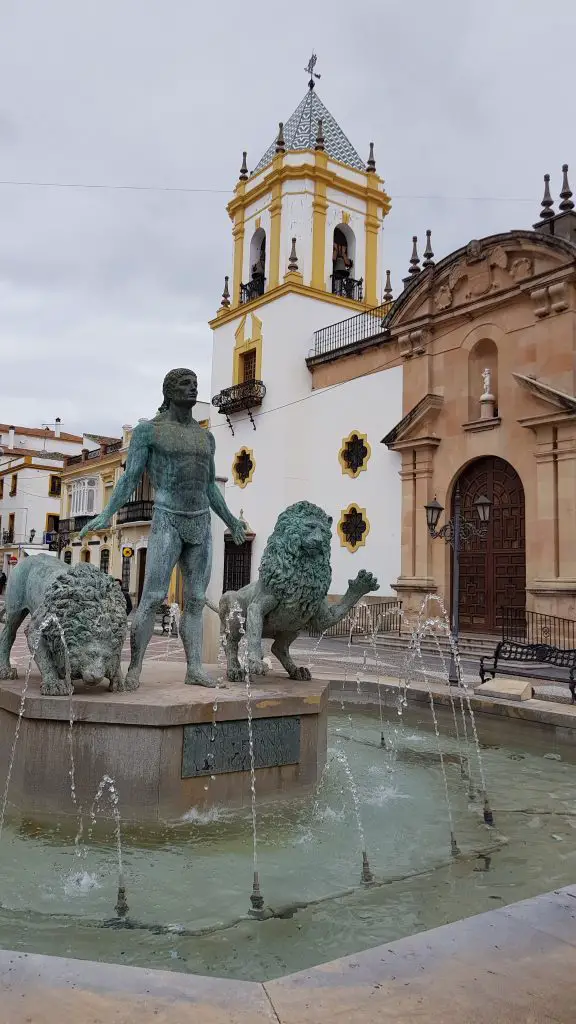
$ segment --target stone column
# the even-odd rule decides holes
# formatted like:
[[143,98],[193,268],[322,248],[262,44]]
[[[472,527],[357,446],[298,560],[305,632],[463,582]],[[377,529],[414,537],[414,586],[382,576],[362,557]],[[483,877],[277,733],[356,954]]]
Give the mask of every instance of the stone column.
[[[213,554],[211,578],[207,589],[206,598],[217,607],[222,593],[224,562],[224,535],[226,527],[220,518],[211,513]],[[202,658],[203,664],[215,664],[218,658],[220,627],[219,617],[210,608],[205,607],[203,617],[203,643]],[[216,483],[223,495],[225,490],[226,478],[217,476]]]

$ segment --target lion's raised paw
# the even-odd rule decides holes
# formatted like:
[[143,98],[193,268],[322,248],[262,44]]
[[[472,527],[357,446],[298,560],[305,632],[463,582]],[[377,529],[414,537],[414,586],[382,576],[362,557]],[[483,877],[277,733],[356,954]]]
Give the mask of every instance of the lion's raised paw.
[[294,672],[290,674],[290,678],[297,680],[308,681],[312,678],[310,670],[306,666],[301,666],[296,668]]

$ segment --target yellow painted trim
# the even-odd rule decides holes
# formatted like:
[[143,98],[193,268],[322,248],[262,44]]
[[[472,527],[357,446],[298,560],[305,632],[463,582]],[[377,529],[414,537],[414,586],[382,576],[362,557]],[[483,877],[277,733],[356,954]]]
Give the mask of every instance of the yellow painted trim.
[[267,195],[277,184],[281,184],[285,181],[306,178],[323,183],[326,188],[330,188],[365,201],[372,200],[385,216],[391,208],[391,200],[387,193],[377,187],[382,181],[377,175],[371,174],[364,175],[366,184],[361,184],[347,180],[328,167],[324,167],[316,159],[312,162],[299,165],[274,164],[269,174],[251,190],[236,194],[227,207],[228,212],[235,225],[237,213]]
[[367,202],[367,208],[365,220],[365,289],[366,300],[372,307],[379,303],[378,275],[378,241],[381,222],[378,216],[378,207],[371,197]]
[[[371,456],[371,447],[367,439],[367,435],[356,430],[352,430],[347,437],[342,440],[342,444],[339,452],[338,457],[342,470],[343,475],[347,475],[353,479],[357,478],[361,472],[366,471],[368,462]],[[367,454],[361,467],[354,472],[344,459],[344,451],[348,443],[351,442],[354,435],[363,442],[367,450]]]
[[326,246],[326,217],[328,205],[326,198],[326,184],[322,181],[316,179],[314,198],[312,205],[313,213],[312,267],[311,283],[312,287],[322,291],[326,291],[326,268],[325,264]]
[[242,281],[244,238],[245,233],[244,224],[244,206],[239,206],[235,212],[233,232],[234,245],[233,264],[233,283],[231,301],[231,308],[237,308],[240,303],[240,288]]
[[271,289],[277,287],[280,279],[280,247],[281,225],[282,201],[282,185],[280,179],[274,183],[272,190],[272,201],[269,207],[270,219],[270,242],[268,288]]
[[[306,150],[288,150],[289,153],[300,153],[316,157],[317,153],[320,152],[328,163],[335,165],[355,174],[362,175],[368,180],[372,179],[375,185],[383,184],[384,180],[377,173],[364,171],[357,168],[353,168],[344,162],[328,154],[326,151],[318,151],[310,149]],[[268,168],[272,168],[273,162],[272,161],[259,170],[258,175],[262,174]],[[237,183],[251,185],[252,178],[247,182]]]
[[57,516],[59,520],[60,518],[60,514],[58,513],[46,513],[45,518],[45,524],[44,533],[51,532],[56,532],[54,531],[50,531],[49,529],[48,522],[49,518],[54,518],[52,517]]
[[262,380],[262,322],[255,314],[251,312],[251,334],[249,338],[245,338],[245,328],[247,317],[244,316],[235,332],[235,346],[233,352],[233,361],[232,380],[234,385],[241,383],[242,356],[253,350],[256,352],[256,364],[255,375],[257,380]]
[[287,271],[284,275],[284,283],[293,283],[297,285],[303,283],[303,275],[298,271]]
[[342,208],[341,213],[341,223],[348,225],[350,224],[351,216],[349,211]]
[[[355,503],[351,503],[347,508],[342,511],[337,527],[337,531],[339,536],[341,546],[347,549],[350,553],[354,553],[366,544],[366,539],[370,531],[370,523],[366,514],[366,510]],[[342,527],[345,520],[345,516],[354,510],[360,513],[367,527],[360,541],[355,545],[351,545],[343,532]]]
[[[351,310],[355,313],[367,311],[372,307],[365,301],[359,302],[352,299],[344,298],[310,286],[290,281],[281,284],[276,288],[255,299],[241,307],[243,312],[249,312],[288,294],[297,294],[329,303],[336,306],[340,306],[342,310],[342,319],[346,318],[346,311]],[[214,329],[235,319],[239,316],[239,309],[228,309],[223,316],[217,315],[209,322],[209,326]]]
[[[48,491],[48,496],[52,498],[60,498],[61,494],[61,490],[62,482],[60,473],[49,472]],[[60,491],[56,494],[52,492],[52,480],[60,480]]]
[[[254,457],[253,450],[246,447],[243,445],[235,455],[232,464],[232,475],[235,483],[243,490],[252,480],[255,471],[256,465]],[[240,456],[245,453],[249,456],[251,463],[251,468],[248,477],[243,481],[236,472],[236,462]]]
[[256,231],[260,229],[261,227],[261,216],[257,216],[255,220],[255,229]]

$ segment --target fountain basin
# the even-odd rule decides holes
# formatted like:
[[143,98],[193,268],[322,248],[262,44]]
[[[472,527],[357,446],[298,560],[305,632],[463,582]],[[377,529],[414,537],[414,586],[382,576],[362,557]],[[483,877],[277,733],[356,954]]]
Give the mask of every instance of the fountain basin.
[[[573,783],[576,748],[536,727],[487,715],[478,715],[477,726],[496,827],[485,827],[480,797],[470,799],[468,781],[461,776],[458,742],[451,727],[451,712],[439,707],[440,749],[426,707],[408,707],[400,717],[395,704],[384,704],[382,717],[356,709],[344,697],[345,711],[333,709],[329,717],[327,766],[315,793],[289,800],[257,802],[258,865],[264,905],[275,914],[262,922],[249,917],[253,858],[251,808],[192,810],[179,825],[122,827],[123,873],[129,910],[125,919],[115,920],[118,880],[118,862],[113,821],[91,822],[89,807],[84,807],[84,832],[79,845],[74,842],[78,826],[69,816],[47,822],[7,820],[0,849],[0,947],[245,980],[271,979],[569,884],[574,881],[576,824]],[[366,845],[375,885],[362,885],[362,848],[351,790],[341,757],[345,755],[354,778]],[[452,856],[447,805],[438,750],[442,749],[459,855]],[[471,778],[477,791],[479,775],[475,751],[470,749]],[[387,746],[379,745],[382,727]]]
[[[233,684],[217,689],[184,685],[185,665],[181,662],[146,662],[139,690],[128,693],[109,693],[105,687],[78,686],[71,701],[66,698],[40,696],[40,673],[34,668],[30,675],[7,800],[10,812],[33,818],[78,815],[71,795],[70,750],[73,754],[77,804],[90,806],[103,775],[112,776],[119,794],[124,822],[172,822],[193,808],[202,813],[214,806],[236,808],[251,804],[246,693],[245,685]],[[308,792],[317,781],[326,763],[328,682],[294,682],[278,672],[251,685],[257,791],[259,800]],[[0,682],[0,778],[7,775],[25,680],[19,679]],[[220,671],[214,666],[212,674],[216,680]]]

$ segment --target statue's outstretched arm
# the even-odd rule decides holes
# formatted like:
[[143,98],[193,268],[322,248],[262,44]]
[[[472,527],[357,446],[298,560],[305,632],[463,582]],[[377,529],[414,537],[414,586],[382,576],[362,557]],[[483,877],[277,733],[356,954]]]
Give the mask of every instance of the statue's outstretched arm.
[[80,533],[81,538],[89,532],[107,527],[112,517],[130,498],[141,478],[146,467],[150,448],[150,433],[152,428],[149,423],[141,423],[135,428],[128,451],[125,472],[118,482],[105,509],[87,524]]
[[216,477],[214,457],[215,449],[215,442],[212,434],[208,432],[212,450],[210,468],[210,476],[208,488],[208,501],[211,508],[214,512],[229,528],[233,539],[236,544],[240,544],[245,541],[247,532],[245,523],[235,517],[228,507],[221,492],[216,483]]
[[316,630],[323,632],[343,619],[351,610],[361,597],[380,588],[377,579],[370,573],[362,569],[354,580],[349,580],[349,585],[346,593],[339,602],[331,603],[325,600],[318,611],[311,626]]

